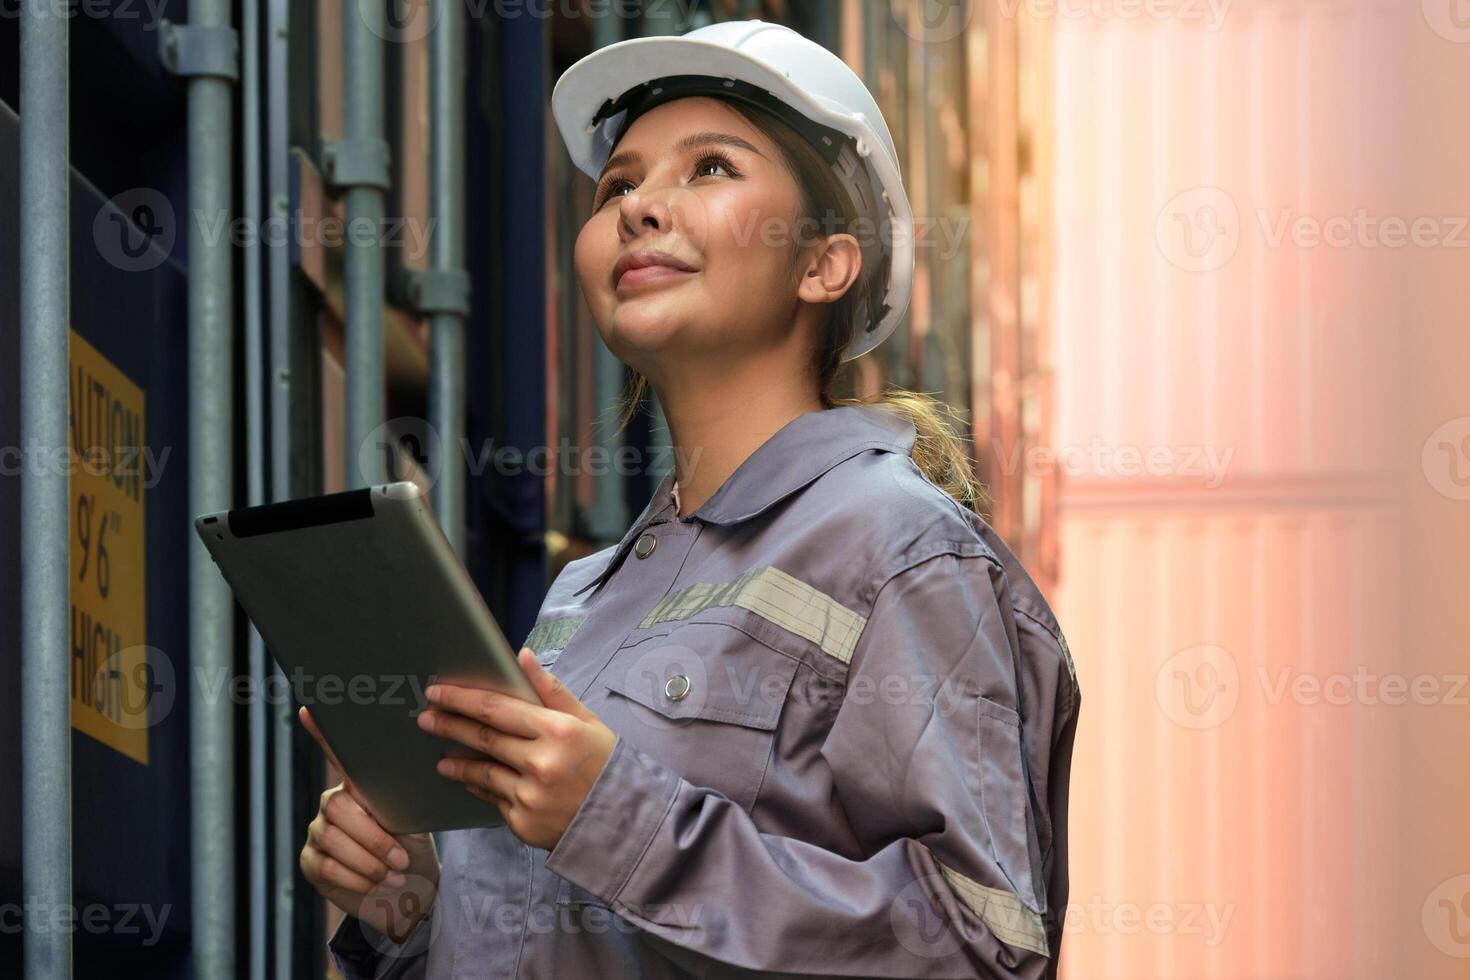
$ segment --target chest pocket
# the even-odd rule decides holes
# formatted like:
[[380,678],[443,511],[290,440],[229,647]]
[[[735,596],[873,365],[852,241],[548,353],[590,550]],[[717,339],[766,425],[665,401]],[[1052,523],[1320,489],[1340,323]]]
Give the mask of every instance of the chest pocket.
[[730,621],[688,620],[672,629],[633,639],[617,650],[594,689],[602,692],[596,710],[615,732],[695,785],[718,791],[748,811],[755,801],[768,766],[777,726],[798,668],[797,659]]

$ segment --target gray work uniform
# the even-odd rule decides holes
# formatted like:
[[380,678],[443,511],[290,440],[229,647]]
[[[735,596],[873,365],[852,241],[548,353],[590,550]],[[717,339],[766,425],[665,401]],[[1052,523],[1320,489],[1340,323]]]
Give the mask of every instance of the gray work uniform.
[[438,901],[403,948],[350,917],[329,945],[345,977],[538,978],[800,975],[883,977],[1055,977],[1067,894],[1066,824],[1069,770],[1080,696],[1066,642],[1044,598],[993,530],[924,477],[910,457],[917,433],[907,418],[874,406],[849,406],[799,415],[758,448],[696,512],[679,518],[668,476],[620,543],[566,566],[548,592],[527,644],[619,737],[611,756],[562,839],[551,852],[526,846],[503,827],[446,833]]

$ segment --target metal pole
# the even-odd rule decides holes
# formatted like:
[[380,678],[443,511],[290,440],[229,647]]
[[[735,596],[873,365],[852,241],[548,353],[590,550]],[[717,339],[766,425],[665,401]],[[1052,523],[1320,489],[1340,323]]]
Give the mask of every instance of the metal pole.
[[[268,140],[266,170],[273,231],[266,254],[269,286],[271,499],[277,501],[291,498],[291,384],[290,263],[285,231],[289,229],[289,13],[288,0],[268,0],[267,67],[267,114]],[[288,980],[293,976],[294,890],[299,842],[292,818],[292,741],[296,726],[291,698],[284,697],[272,707],[272,844],[274,978]],[[284,676],[272,660],[273,691],[285,691]]]
[[385,298],[385,267],[380,235],[383,224],[388,152],[383,137],[383,40],[386,28],[385,4],[344,2],[344,140],[339,146],[334,167],[337,183],[346,187],[345,204],[348,226],[344,263],[347,430],[346,486],[355,487],[383,482],[387,475],[376,454],[359,452],[373,430],[385,420],[385,390],[383,322]]
[[[594,438],[607,452],[606,459],[615,460],[624,438],[616,432],[618,399],[625,387],[625,367],[600,340],[594,344],[596,403],[599,407],[598,423],[594,429]],[[590,532],[595,539],[604,543],[616,543],[626,529],[630,518],[627,507],[624,476],[615,465],[612,472],[600,475],[595,484],[594,504],[590,514]],[[611,9],[594,21],[593,48],[599,49],[623,39],[623,18]]]
[[[431,98],[430,211],[434,229],[431,244],[431,268],[439,277],[465,279],[464,215],[465,125],[465,12],[462,0],[433,0],[441,7],[430,41]],[[465,311],[441,307],[430,315],[429,421],[439,434],[443,464],[433,491],[434,510],[453,548],[464,554],[466,476],[462,446],[464,438],[465,392]]]
[[[265,502],[263,377],[264,371],[261,247],[260,236],[263,232],[259,48],[259,0],[243,0],[241,24],[242,60],[241,71],[243,178],[243,209],[251,234],[247,236],[243,251],[247,469],[247,504],[254,506]],[[249,784],[249,969],[251,980],[265,980],[268,900],[266,703],[267,659],[263,639],[251,623],[248,638],[248,667],[257,696],[250,701],[248,718]]]
[[23,962],[27,980],[71,980],[72,954],[69,932],[34,924],[72,907],[71,788],[68,605],[69,601],[68,474],[53,453],[68,446],[69,278],[68,24],[66,11],[52,3],[27,0],[21,27],[19,95],[21,443],[42,451],[22,471],[20,493],[22,697],[22,890],[27,903]]
[[[231,203],[233,133],[231,80],[214,74],[197,74],[188,79],[189,261],[188,281],[190,402],[189,425],[190,513],[197,514],[229,508],[232,502],[232,336],[233,290],[230,243],[226,236],[213,239],[204,232],[218,216],[228,216]],[[200,980],[224,980],[235,975],[234,761],[232,706],[228,698],[206,698],[198,684],[191,686],[191,753],[193,944],[194,976]],[[201,542],[190,534],[190,668],[195,677],[228,679],[232,674],[232,597]],[[230,0],[191,0],[190,28],[229,29],[231,18]]]

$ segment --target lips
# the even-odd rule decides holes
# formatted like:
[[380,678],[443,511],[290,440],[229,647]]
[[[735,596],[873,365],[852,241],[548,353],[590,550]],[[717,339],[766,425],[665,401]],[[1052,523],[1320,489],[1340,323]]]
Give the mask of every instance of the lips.
[[624,285],[630,285],[640,282],[650,282],[698,271],[696,267],[669,253],[647,248],[643,248],[624,253],[615,263],[612,273],[612,280],[614,288]]

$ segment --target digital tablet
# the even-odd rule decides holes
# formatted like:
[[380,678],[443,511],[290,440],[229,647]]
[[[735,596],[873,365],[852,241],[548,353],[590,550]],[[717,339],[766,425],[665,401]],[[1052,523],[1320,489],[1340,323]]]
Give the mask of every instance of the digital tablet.
[[298,701],[307,706],[326,740],[382,825],[393,834],[501,825],[500,811],[436,772],[436,763],[446,754],[476,758],[473,750],[422,731],[414,720],[427,705],[425,689],[435,681],[497,690],[539,703],[512,650],[415,483],[396,483],[196,517],[195,529],[286,676]]

